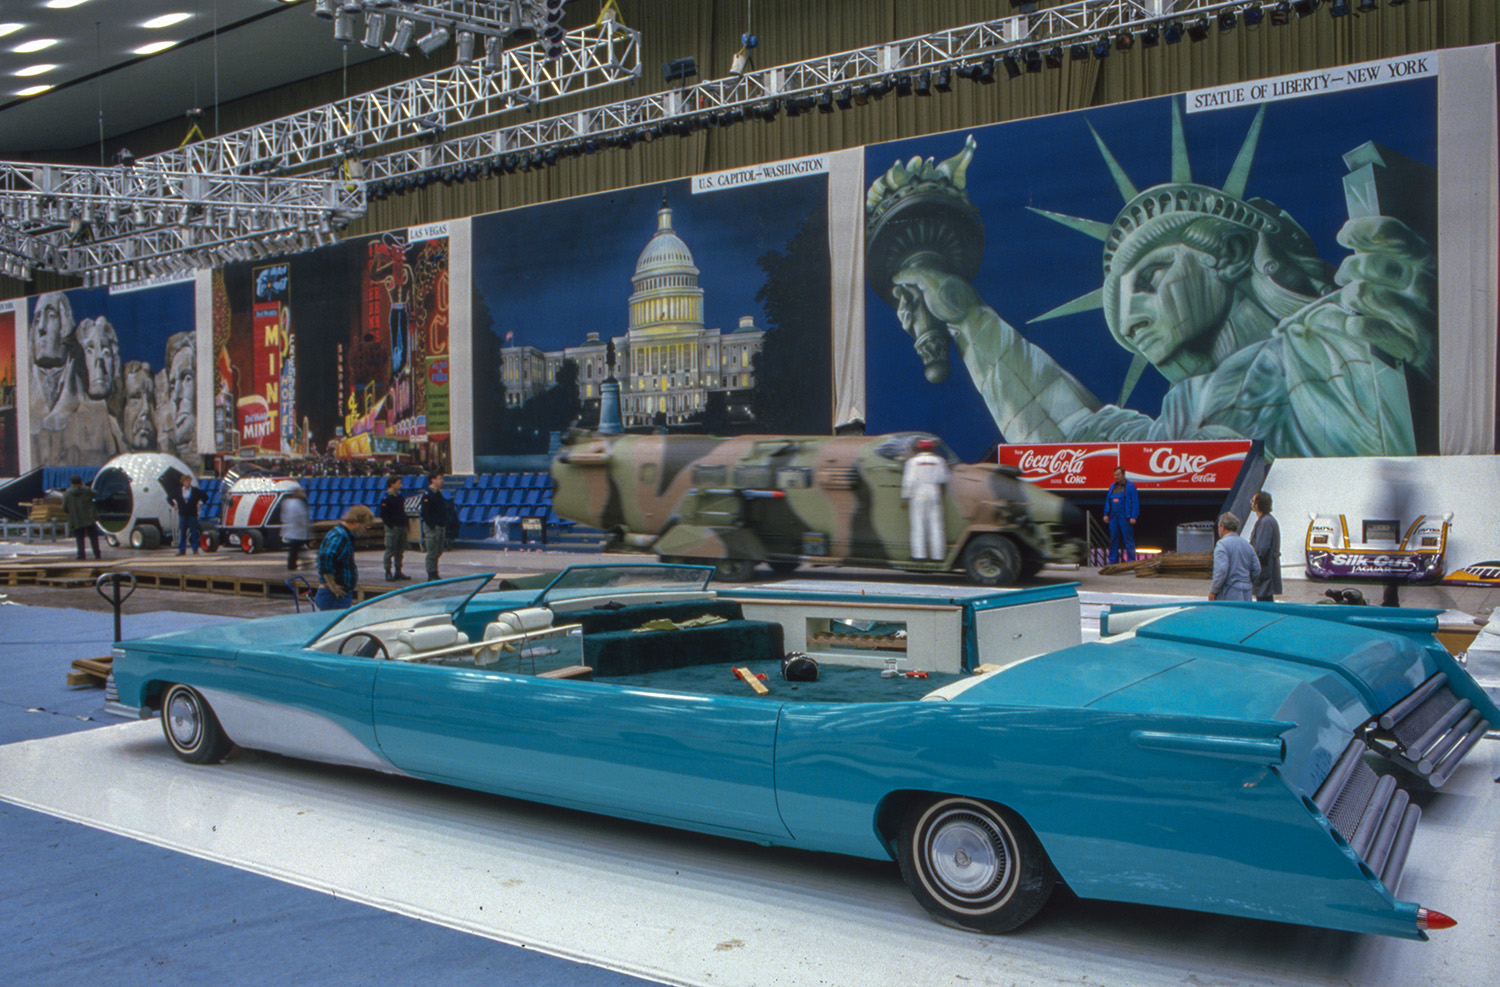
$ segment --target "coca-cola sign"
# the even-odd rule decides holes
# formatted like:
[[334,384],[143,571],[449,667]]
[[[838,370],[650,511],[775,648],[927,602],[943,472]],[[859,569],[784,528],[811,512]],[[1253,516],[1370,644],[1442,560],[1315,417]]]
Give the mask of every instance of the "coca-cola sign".
[[1230,490],[1253,444],[1247,440],[1129,443],[1092,443],[1001,445],[999,449],[999,463],[1017,468],[1024,479],[1046,489],[1105,490],[1112,484],[1115,467],[1124,466],[1127,478],[1141,488],[1211,491]]
[[1111,444],[1021,445],[1000,446],[999,463],[1017,468],[1024,479],[1045,488],[1086,490],[1106,488],[1112,481],[1112,473],[1118,461],[1118,445]]
[[1205,490],[1227,490],[1232,488],[1252,444],[1245,440],[1226,441],[1185,441],[1120,444],[1120,465],[1124,466],[1128,477],[1139,486],[1160,489]]

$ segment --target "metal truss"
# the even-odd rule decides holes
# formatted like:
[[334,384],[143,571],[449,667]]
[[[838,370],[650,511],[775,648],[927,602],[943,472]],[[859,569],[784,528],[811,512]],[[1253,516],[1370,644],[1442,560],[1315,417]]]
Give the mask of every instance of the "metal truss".
[[[519,30],[539,27],[546,19],[545,0],[355,0],[351,3],[335,0],[327,8],[338,13],[362,13],[368,18],[371,14],[388,13],[420,23],[469,31],[486,36],[503,37]],[[323,14],[320,7],[319,16],[331,19],[330,14]],[[564,4],[557,4],[559,12]]]
[[1087,57],[1090,45],[1112,42],[1121,35],[1130,36],[1180,20],[1186,25],[1206,26],[1227,12],[1268,11],[1281,5],[1274,0],[1079,0],[1061,5],[897,41],[707,81],[563,115],[528,121],[419,148],[398,150],[364,162],[366,179],[383,182],[376,194],[392,189],[396,181],[436,170],[455,169],[474,177],[483,163],[509,170],[536,154],[550,152],[585,153],[651,136],[738,121],[761,110],[769,120],[784,106],[793,114],[818,106],[831,112],[836,99],[842,108],[857,96],[862,103],[872,95],[860,87],[893,84],[904,75],[908,86],[917,72],[947,69],[973,73],[980,82],[993,82],[997,59],[1034,52],[1038,62],[1045,55]]
[[639,33],[613,23],[573,31],[562,39],[562,57],[549,60],[536,44],[505,51],[497,71],[456,67],[113,168],[0,162],[0,270],[27,277],[37,267],[109,282],[142,275],[165,260],[169,266],[204,265],[248,254],[256,242],[273,242],[285,253],[331,241],[335,231],[365,213],[365,186],[359,178],[359,151],[401,142],[437,140],[446,129],[516,107],[526,107],[640,76]]
[[640,77],[640,32],[611,24],[577,29],[563,39],[561,57],[549,59],[538,43],[505,50],[496,70],[457,66],[142,159],[161,162],[165,167],[180,171],[222,172],[272,170],[280,174],[300,172],[376,148],[405,141],[430,141],[440,138],[446,130],[514,108],[527,107]]
[[238,246],[256,239],[274,240],[299,250],[334,240],[334,231],[366,212],[365,185],[338,178],[288,178],[175,171],[149,160],[108,168],[0,162],[0,269],[27,278],[36,267],[112,282],[156,273],[161,261],[184,269],[250,254]]

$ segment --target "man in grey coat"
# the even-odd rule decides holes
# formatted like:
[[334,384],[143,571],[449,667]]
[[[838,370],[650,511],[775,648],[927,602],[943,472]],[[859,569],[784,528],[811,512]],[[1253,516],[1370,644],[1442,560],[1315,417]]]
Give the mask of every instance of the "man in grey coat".
[[1218,518],[1218,540],[1213,553],[1213,574],[1208,599],[1252,601],[1252,583],[1260,576],[1260,565],[1252,546],[1239,535],[1240,521],[1233,513],[1226,512]]
[[1253,581],[1253,597],[1258,601],[1273,602],[1275,595],[1283,592],[1280,556],[1281,552],[1279,526],[1277,520],[1271,515],[1272,499],[1269,493],[1260,490],[1252,499],[1252,507],[1256,516],[1256,523],[1250,534],[1250,542],[1255,551],[1260,568],[1259,577]]

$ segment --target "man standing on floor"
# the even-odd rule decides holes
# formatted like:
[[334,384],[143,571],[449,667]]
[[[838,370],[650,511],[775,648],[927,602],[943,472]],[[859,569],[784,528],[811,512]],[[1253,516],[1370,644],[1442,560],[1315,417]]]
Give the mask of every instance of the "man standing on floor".
[[1124,468],[1117,466],[1114,471],[1114,482],[1106,494],[1103,518],[1109,532],[1109,563],[1114,564],[1122,560],[1122,548],[1124,561],[1135,561],[1135,544],[1134,527],[1139,514],[1139,498],[1136,486],[1127,480]]
[[1273,602],[1275,594],[1283,593],[1281,575],[1279,523],[1271,514],[1273,497],[1268,493],[1260,490],[1252,499],[1252,507],[1256,516],[1256,523],[1250,534],[1250,543],[1255,552],[1260,568],[1260,575],[1253,583],[1254,598],[1259,601]]
[[420,511],[423,538],[426,548],[425,559],[426,577],[429,582],[439,579],[438,568],[439,559],[447,544],[447,522],[449,503],[442,493],[444,475],[435,471],[429,477],[429,484],[422,497]]
[[943,560],[947,552],[944,518],[944,491],[951,478],[946,460],[935,452],[935,442],[929,438],[921,438],[914,444],[917,452],[908,459],[903,469],[902,499],[908,505],[911,556],[913,560]]
[[1218,520],[1217,530],[1219,538],[1213,553],[1213,573],[1208,599],[1251,601],[1252,584],[1260,575],[1260,565],[1252,546],[1239,535],[1240,521],[1233,513],[1225,512]]
[[311,539],[309,510],[305,491],[299,484],[284,495],[281,509],[282,535],[288,551],[286,568],[288,572],[298,569],[300,552]]
[[347,510],[340,522],[323,537],[318,552],[319,587],[314,597],[316,610],[345,609],[351,606],[358,581],[358,574],[354,559],[354,538],[363,532],[364,528],[373,521],[373,514],[367,506],[355,505]]
[[66,511],[69,528],[76,542],[78,560],[85,559],[85,537],[90,542],[95,560],[101,559],[97,527],[98,513],[92,490],[83,485],[81,476],[75,475],[71,477],[69,489],[63,494],[63,504]]
[[178,512],[179,526],[179,541],[177,555],[183,555],[189,544],[194,555],[199,553],[200,528],[199,517],[200,505],[208,499],[203,491],[195,485],[191,476],[184,473],[180,479],[180,488],[172,500]]
[[407,581],[411,578],[403,574],[402,569],[404,556],[408,541],[408,521],[404,498],[401,494],[401,479],[397,476],[392,476],[387,479],[386,492],[379,506],[379,516],[385,527],[383,564],[386,581]]

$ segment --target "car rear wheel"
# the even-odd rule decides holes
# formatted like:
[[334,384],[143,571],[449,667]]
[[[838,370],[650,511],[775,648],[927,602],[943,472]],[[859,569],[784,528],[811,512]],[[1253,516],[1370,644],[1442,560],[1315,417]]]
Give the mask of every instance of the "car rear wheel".
[[143,550],[150,550],[159,547],[161,540],[161,532],[153,526],[145,524],[141,524],[134,527],[129,536],[129,543],[131,548]]
[[964,552],[963,565],[969,579],[977,585],[990,586],[1004,586],[1014,584],[1020,575],[1022,561],[1019,551],[1013,541],[1003,535],[983,534],[973,539]]
[[262,551],[264,547],[264,539],[259,532],[252,531],[240,534],[238,538],[239,547],[246,554],[256,554]]
[[182,759],[191,763],[202,764],[214,763],[223,759],[233,747],[232,742],[224,733],[216,717],[206,701],[198,692],[185,685],[175,684],[168,688],[163,698],[161,713],[164,734],[173,751]]
[[964,798],[948,797],[913,804],[903,816],[899,838],[899,862],[902,875],[916,899],[939,920],[966,929],[990,934],[1011,931],[1032,918],[1048,900],[1058,878],[1034,833],[1016,814],[1000,806]]
[[205,552],[216,552],[220,546],[220,542],[217,533],[205,532],[200,535],[200,548]]

